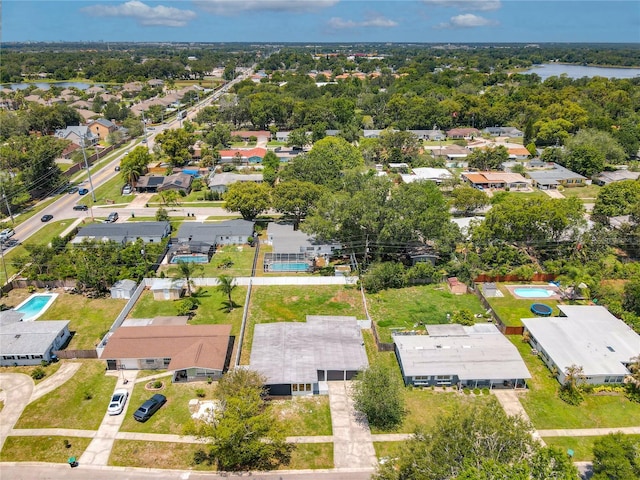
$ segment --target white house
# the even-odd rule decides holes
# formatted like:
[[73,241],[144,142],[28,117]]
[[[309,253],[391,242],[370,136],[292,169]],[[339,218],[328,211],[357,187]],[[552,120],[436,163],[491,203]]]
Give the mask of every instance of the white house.
[[70,336],[70,332],[68,326],[70,322],[66,320],[50,321],[19,321],[12,315],[6,315],[4,311],[0,316],[0,366],[35,365],[40,365],[42,361],[48,362],[52,360],[53,352],[64,346]]

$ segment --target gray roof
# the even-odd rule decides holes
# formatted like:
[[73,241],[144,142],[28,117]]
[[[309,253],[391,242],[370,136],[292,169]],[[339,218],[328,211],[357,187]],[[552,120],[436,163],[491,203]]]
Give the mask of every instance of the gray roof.
[[640,172],[635,172],[627,170],[615,170],[617,171],[605,172],[599,173],[595,178],[600,181],[604,183],[610,183],[619,181],[630,180],[637,180],[640,176]]
[[169,222],[151,222],[133,222],[117,223],[91,224],[81,228],[72,243],[80,243],[85,239],[112,240],[118,242],[122,242],[128,239],[133,240],[139,237],[143,238],[148,237],[164,237],[168,228]]
[[437,335],[394,335],[393,339],[400,357],[404,376],[457,375],[460,380],[524,379],[532,378],[516,347],[491,324],[478,324],[472,327],[466,327],[450,325],[438,326],[429,326],[429,332],[436,331]]
[[8,324],[22,321],[22,320],[26,313],[20,312],[12,309],[10,310],[0,311],[0,327]]
[[135,289],[137,285],[138,284],[134,281],[130,279],[122,279],[124,280],[119,280],[112,285],[111,289],[122,289],[126,291]]
[[339,249],[341,245],[337,242],[333,241],[323,241],[316,238],[299,230],[294,230],[293,225],[288,223],[282,223],[270,222],[267,228],[267,234],[272,243],[274,253],[305,253],[307,247],[323,245],[334,245]]
[[227,236],[243,236],[248,238],[254,234],[254,222],[241,219],[235,219],[218,222],[186,222],[181,225],[176,236],[180,242],[201,242],[206,244],[213,245],[217,243],[217,238]]
[[241,174],[230,172],[224,172],[222,173],[217,173],[210,177],[209,185],[210,187],[221,186],[227,186],[233,183],[238,182],[263,182],[263,173],[247,174]]
[[318,370],[359,371],[369,366],[360,327],[355,317],[327,316],[307,316],[307,322],[286,322],[258,324],[255,327],[250,360],[250,368],[258,371],[267,377],[267,384],[314,383],[318,381]]
[[0,355],[42,355],[49,349],[56,338],[70,323],[68,320],[58,320],[54,321],[44,321],[22,322],[11,323],[3,326],[0,332]]
[[604,306],[558,305],[559,310],[567,317],[529,318],[522,319],[522,323],[561,371],[574,364],[582,366],[585,376],[602,375],[625,375],[629,372],[623,364],[640,353],[640,336],[622,321],[613,316]]
[[527,172],[528,176],[537,182],[543,184],[555,184],[563,180],[576,179],[585,179],[586,177],[571,171],[557,164],[553,164],[553,168],[548,170],[535,171],[531,172]]
[[150,290],[154,291],[157,290],[180,290],[185,288],[186,282],[184,279],[160,278],[154,278],[151,285]]

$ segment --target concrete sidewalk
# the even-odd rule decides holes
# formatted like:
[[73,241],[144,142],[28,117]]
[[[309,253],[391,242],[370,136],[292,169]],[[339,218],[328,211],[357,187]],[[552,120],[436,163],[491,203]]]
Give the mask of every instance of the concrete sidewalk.
[[543,437],[572,437],[595,436],[603,436],[612,433],[635,434],[640,436],[640,427],[620,427],[616,428],[599,428],[577,429],[553,429],[537,430],[538,434]]
[[377,462],[369,426],[364,416],[355,411],[348,382],[335,382],[328,382],[330,406],[334,443],[334,468],[370,468],[372,472]]
[[[531,423],[530,419],[528,415],[520,402],[517,391],[512,389],[492,389],[491,392],[498,400],[505,412],[509,416],[519,416],[528,422]],[[533,430],[532,434],[533,438],[540,442],[542,445],[546,445],[537,430]]]
[[55,373],[35,386],[31,395],[28,403],[35,401],[45,395],[56,389],[65,383],[74,376],[81,366],[82,364],[78,362],[65,361]]

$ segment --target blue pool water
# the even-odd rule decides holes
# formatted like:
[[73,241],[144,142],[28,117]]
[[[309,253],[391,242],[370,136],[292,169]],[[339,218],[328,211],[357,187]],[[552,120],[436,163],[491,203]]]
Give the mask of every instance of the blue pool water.
[[25,314],[23,321],[33,320],[40,316],[50,305],[55,297],[55,294],[34,294],[16,308],[15,310]]
[[172,264],[176,264],[180,261],[188,262],[193,263],[208,263],[209,260],[207,255],[175,255],[170,262]]
[[309,264],[305,262],[296,262],[294,263],[274,263],[270,265],[270,270],[268,271],[275,272],[294,272],[307,271],[309,268]]
[[527,298],[548,298],[554,295],[555,293],[554,291],[543,288],[514,288],[513,292],[520,297]]

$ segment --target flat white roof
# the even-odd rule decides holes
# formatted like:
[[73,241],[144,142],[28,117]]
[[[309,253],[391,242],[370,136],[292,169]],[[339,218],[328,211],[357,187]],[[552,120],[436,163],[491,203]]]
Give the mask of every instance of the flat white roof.
[[522,319],[523,324],[544,351],[561,371],[574,364],[582,366],[585,376],[608,375],[625,375],[629,373],[623,363],[629,363],[631,358],[640,353],[640,336],[622,321],[613,316],[604,306],[577,306],[559,305],[558,307],[566,317],[530,318]]
[[429,331],[435,333],[430,335],[394,335],[393,339],[400,357],[404,377],[443,375],[457,375],[461,381],[476,380],[529,379],[531,376],[516,347],[506,338],[499,331],[494,325],[487,324],[470,327],[461,327],[448,325],[444,328],[428,326]]

